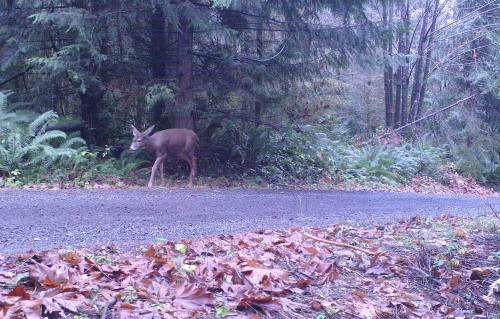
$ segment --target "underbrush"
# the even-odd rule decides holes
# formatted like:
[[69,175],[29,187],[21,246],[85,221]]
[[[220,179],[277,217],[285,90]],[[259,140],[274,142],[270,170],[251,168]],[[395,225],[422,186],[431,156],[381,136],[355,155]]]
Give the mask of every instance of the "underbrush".
[[[256,148],[247,147],[246,151],[237,156],[227,157],[225,162],[221,161],[222,155],[213,153],[203,154],[200,149],[198,176],[194,186],[203,187],[244,187],[340,189],[373,189],[399,191],[448,192],[452,188],[456,192],[467,193],[467,187],[477,189],[481,187],[470,178],[465,178],[463,183],[452,164],[445,165],[441,149],[429,146],[415,146],[405,143],[398,145],[386,145],[379,143],[360,145],[354,145],[347,141],[334,140],[323,134],[317,134],[290,132],[286,134],[267,131],[253,137],[252,145],[260,145]],[[65,156],[54,157],[47,166],[22,160],[18,166],[4,167],[4,177],[1,182],[3,187],[65,188],[100,187],[104,188],[119,187],[142,186],[146,185],[154,158],[144,152],[132,153],[124,150],[118,159],[112,156],[113,151],[110,147],[89,149],[83,145],[77,148],[66,148]],[[165,175],[168,187],[185,187],[188,169],[184,162],[176,159],[168,159],[165,165]]]
[[[368,189],[374,188],[395,190],[412,188],[421,181],[452,187],[453,179],[449,179],[450,169],[455,174],[453,163],[448,163],[446,150],[426,143],[409,144],[399,139],[379,141],[375,140],[363,144],[351,138],[347,129],[341,125],[330,127],[327,132],[318,132],[313,128],[273,130],[269,128],[261,127],[245,130],[230,121],[224,121],[216,129],[201,138],[197,155],[199,159],[198,172],[198,185],[208,187],[222,185],[245,187],[317,188]],[[81,138],[67,135],[60,131],[49,131],[45,128],[57,123],[57,115],[53,112],[24,114],[7,111],[6,96],[2,93],[0,100],[0,187],[23,187],[30,186],[47,188],[90,187],[123,187],[146,184],[154,158],[143,152],[134,155],[125,150],[117,157],[111,155],[117,153],[112,146],[88,149]],[[182,161],[170,159],[165,166],[169,185],[175,185],[185,179],[186,167]],[[117,143],[122,147],[129,142],[124,140]]]

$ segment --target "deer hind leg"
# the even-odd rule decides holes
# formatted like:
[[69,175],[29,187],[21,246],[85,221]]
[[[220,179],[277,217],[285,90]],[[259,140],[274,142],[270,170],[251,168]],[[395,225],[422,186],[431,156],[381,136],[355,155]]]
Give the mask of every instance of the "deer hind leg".
[[197,167],[196,164],[196,157],[192,154],[188,154],[182,153],[180,156],[180,158],[184,159],[189,165],[190,167],[189,184],[187,185],[192,186],[193,181],[195,176]]
[[166,158],[166,155],[161,155],[163,156],[160,156],[156,159],[152,169],[150,180],[149,179],[148,186],[149,188],[153,187],[155,183],[155,174],[159,166],[160,173],[161,175],[162,185],[163,183],[163,164]]

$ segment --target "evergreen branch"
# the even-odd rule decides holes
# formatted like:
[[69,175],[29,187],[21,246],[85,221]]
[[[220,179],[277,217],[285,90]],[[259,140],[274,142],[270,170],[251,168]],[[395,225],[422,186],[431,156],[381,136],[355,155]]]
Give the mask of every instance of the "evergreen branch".
[[282,53],[286,46],[286,42],[279,51],[273,56],[269,58],[265,59],[256,59],[247,57],[243,57],[239,59],[243,59],[256,62],[267,62],[274,59]]
[[1,82],[0,81],[0,86],[1,86],[21,76],[22,76],[28,72],[32,69],[33,69],[33,66],[30,66],[25,70],[5,80]]

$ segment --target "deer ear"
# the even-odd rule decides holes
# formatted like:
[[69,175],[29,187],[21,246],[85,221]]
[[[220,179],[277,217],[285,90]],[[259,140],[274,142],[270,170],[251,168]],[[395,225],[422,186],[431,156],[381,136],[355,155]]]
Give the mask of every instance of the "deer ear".
[[153,126],[152,126],[142,133],[145,134],[143,135],[149,136],[153,130],[155,126],[154,124]]
[[136,128],[135,126],[131,124],[132,125],[130,125],[133,131],[133,135],[136,136],[140,134],[140,133]]

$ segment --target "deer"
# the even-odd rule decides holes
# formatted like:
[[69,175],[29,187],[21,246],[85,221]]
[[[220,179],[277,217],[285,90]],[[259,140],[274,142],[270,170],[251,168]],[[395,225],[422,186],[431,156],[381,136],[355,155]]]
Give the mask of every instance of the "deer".
[[194,154],[195,149],[199,140],[197,134],[193,131],[188,129],[178,128],[168,129],[159,131],[150,136],[155,126],[151,126],[143,132],[139,132],[134,125],[131,125],[133,136],[132,144],[130,146],[130,151],[134,152],[137,150],[144,149],[148,152],[156,157],[148,184],[149,189],[155,185],[155,173],[159,167],[161,179],[161,185],[164,185],[163,165],[168,156],[175,156],[188,162],[190,167],[189,186],[191,186],[195,177],[197,166],[197,159]]

